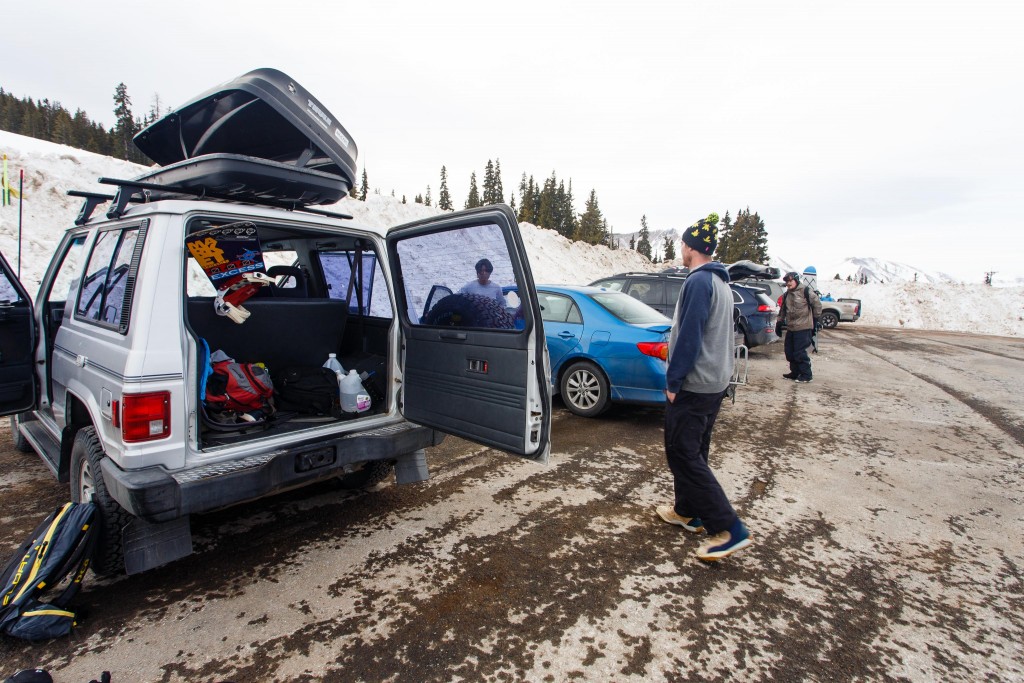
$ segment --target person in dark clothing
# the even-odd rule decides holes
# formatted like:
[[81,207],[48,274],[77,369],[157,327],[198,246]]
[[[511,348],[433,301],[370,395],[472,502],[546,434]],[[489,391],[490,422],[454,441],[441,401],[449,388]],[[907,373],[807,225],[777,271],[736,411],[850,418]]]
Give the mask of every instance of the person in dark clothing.
[[697,549],[697,557],[706,561],[719,560],[751,544],[749,532],[734,510],[708,464],[711,434],[733,372],[734,351],[733,299],[727,272],[723,264],[710,260],[717,243],[717,214],[712,214],[683,231],[683,263],[690,271],[679,293],[669,344],[669,361],[666,376],[666,406],[665,444],[667,461],[674,480],[674,504],[657,506],[656,512],[662,520],[696,534],[706,530],[712,537]]
[[815,291],[809,286],[801,286],[799,275],[795,272],[789,272],[783,277],[787,290],[783,296],[781,316],[786,320],[786,335],[784,341],[785,356],[790,366],[790,372],[783,375],[784,379],[791,379],[801,383],[811,382],[813,378],[811,361],[807,351],[812,342],[812,336],[820,326],[819,320],[822,309],[820,299]]

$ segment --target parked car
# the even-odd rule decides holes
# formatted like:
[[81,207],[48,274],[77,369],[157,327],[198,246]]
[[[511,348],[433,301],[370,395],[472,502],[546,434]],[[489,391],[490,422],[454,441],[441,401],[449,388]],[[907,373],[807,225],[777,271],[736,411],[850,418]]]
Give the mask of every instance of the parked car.
[[[560,394],[566,407],[578,416],[595,417],[603,413],[614,403],[662,406],[665,401],[664,391],[671,320],[649,306],[623,293],[594,287],[563,285],[536,285],[551,365],[550,382],[553,394]],[[506,287],[509,308],[514,308],[518,302],[516,289]]]
[[[671,318],[674,312],[679,293],[688,273],[671,268],[672,272],[634,272],[622,273],[592,282],[590,286],[626,293]],[[730,283],[736,307],[736,344],[744,344],[749,348],[778,341],[779,337],[773,333],[778,310],[772,299],[756,297],[756,292],[740,284]],[[778,269],[745,261],[740,261],[727,267],[731,277],[753,277],[760,274],[767,277],[777,275]]]
[[[387,229],[362,226],[347,215],[319,208],[345,197],[356,178],[356,144],[323,105],[283,73],[261,68],[200,96],[139,132],[134,142],[159,165],[132,180],[102,179],[116,194],[82,193],[83,209],[55,248],[33,303],[5,259],[0,256],[0,350],[0,414],[12,416],[12,436],[17,449],[36,452],[76,502],[92,501],[100,509],[100,533],[93,569],[104,574],[141,572],[192,553],[190,516],[334,478],[354,487],[371,485],[395,473],[399,485],[428,478],[425,450],[450,434],[542,462],[549,451],[550,396],[540,308],[516,217],[505,204],[446,214]],[[291,377],[318,370],[328,357],[364,375],[363,388],[376,395],[371,405],[359,399],[357,412],[333,411],[334,376],[327,377],[327,408],[304,404],[298,393],[290,410],[219,410],[211,403],[210,350],[269,375],[280,394]],[[417,313],[435,283],[457,287],[470,278],[481,255],[523,292],[518,313],[523,325],[494,325],[466,319],[421,320]]]
[[742,335],[744,345],[751,348],[776,342],[781,338],[775,333],[775,325],[778,315],[778,309],[774,302],[763,292],[743,285],[730,283],[734,298],[735,309],[739,314],[736,324],[738,333]]

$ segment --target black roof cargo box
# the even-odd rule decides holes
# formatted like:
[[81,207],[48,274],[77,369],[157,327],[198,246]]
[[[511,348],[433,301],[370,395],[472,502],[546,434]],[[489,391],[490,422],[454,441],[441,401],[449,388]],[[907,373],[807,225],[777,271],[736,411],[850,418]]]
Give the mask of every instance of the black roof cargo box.
[[212,195],[243,200],[271,199],[307,205],[339,201],[355,183],[357,146],[348,133],[319,101],[284,73],[273,69],[257,69],[208,91],[172,111],[134,136],[136,147],[163,167],[137,179],[150,183],[186,187],[209,186]]

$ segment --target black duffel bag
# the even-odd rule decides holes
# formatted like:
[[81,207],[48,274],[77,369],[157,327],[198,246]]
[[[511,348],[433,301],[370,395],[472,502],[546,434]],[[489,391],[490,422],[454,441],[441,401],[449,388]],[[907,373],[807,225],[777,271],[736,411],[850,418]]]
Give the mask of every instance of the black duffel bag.
[[337,376],[332,370],[321,366],[292,366],[273,374],[276,407],[280,411],[294,412],[307,415],[336,416],[340,415],[339,388]]

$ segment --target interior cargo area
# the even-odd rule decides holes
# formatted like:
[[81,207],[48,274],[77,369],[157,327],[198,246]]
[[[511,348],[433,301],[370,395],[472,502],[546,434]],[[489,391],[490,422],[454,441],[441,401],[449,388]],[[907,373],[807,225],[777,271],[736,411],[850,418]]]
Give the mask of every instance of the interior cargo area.
[[[240,364],[258,364],[267,370],[275,386],[270,410],[242,414],[221,410],[207,399],[200,408],[200,447],[204,448],[364,418],[387,411],[388,363],[390,329],[393,319],[388,291],[374,250],[363,240],[318,232],[302,232],[260,224],[256,228],[261,254],[252,260],[271,279],[240,304],[247,316],[241,324],[217,312],[217,289],[201,265],[203,253],[187,253],[185,317],[187,326],[196,340],[200,360],[198,378],[201,395],[210,379],[211,365],[206,353],[215,360],[225,356]],[[326,411],[323,405],[283,396],[285,373],[313,375],[334,353],[346,373],[355,368],[371,406],[363,412],[344,412],[339,402]],[[190,234],[211,226],[206,221],[194,221],[189,230]]]

